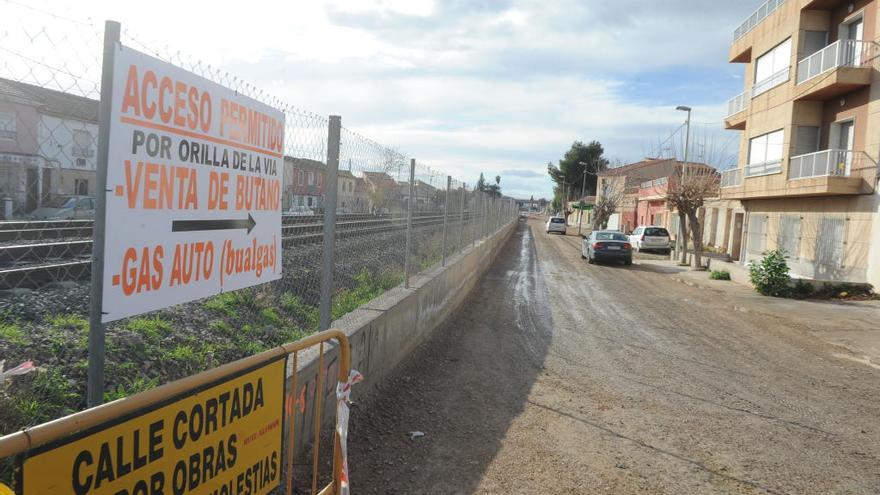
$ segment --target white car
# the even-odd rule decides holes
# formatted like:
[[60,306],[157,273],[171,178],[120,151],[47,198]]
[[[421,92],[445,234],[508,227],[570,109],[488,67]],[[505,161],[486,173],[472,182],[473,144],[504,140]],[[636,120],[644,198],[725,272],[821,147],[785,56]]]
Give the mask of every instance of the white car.
[[643,251],[656,250],[668,255],[670,251],[670,237],[669,233],[665,228],[657,226],[639,226],[628,236],[633,248],[639,252]]
[[285,212],[286,215],[295,216],[312,216],[316,214],[312,209],[307,206],[301,205],[293,205],[289,210]]
[[546,226],[546,231],[548,234],[552,232],[557,232],[565,235],[567,230],[566,226],[566,222],[564,217],[552,217],[547,220]]

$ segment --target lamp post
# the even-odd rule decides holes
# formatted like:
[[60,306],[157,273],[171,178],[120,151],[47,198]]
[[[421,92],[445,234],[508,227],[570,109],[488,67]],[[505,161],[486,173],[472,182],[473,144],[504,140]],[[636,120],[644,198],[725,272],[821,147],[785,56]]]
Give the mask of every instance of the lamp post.
[[692,107],[684,106],[678,106],[675,110],[687,112],[686,129],[686,137],[684,153],[684,167],[687,167],[688,160],[689,144],[689,136],[691,116]]
[[[686,246],[687,242],[686,237],[686,228],[684,218],[681,211],[679,213],[679,234],[677,235],[676,248],[676,252],[679,256],[679,260],[686,260]],[[680,105],[676,107],[676,110],[687,112],[686,129],[686,137],[684,153],[684,162],[682,168],[682,175],[686,175],[688,164],[689,136],[691,115],[692,107]]]

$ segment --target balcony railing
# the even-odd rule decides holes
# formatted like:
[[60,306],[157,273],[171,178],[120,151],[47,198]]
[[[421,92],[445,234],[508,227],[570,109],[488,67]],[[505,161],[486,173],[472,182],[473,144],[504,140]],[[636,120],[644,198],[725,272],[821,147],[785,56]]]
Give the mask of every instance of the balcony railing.
[[738,168],[734,169],[726,170],[721,172],[720,183],[720,187],[724,188],[729,187],[734,187],[742,185],[742,170]]
[[734,41],[738,40],[757,26],[761,21],[778,8],[785,3],[786,0],[768,0],[763,4],[736,29],[734,33]]
[[656,179],[652,180],[643,182],[640,184],[640,188],[645,189],[662,186],[667,184],[669,178],[663,177]]
[[746,109],[748,102],[748,92],[744,92],[740,94],[729,100],[728,105],[728,110],[727,117],[730,117]]
[[855,40],[838,40],[819,51],[799,61],[797,68],[797,84],[800,84],[833,69],[840,67],[855,67],[870,59],[869,49],[873,47],[873,43]]
[[768,162],[752,164],[747,164],[745,167],[745,177],[751,177],[764,175],[768,175],[781,172],[781,168],[782,160],[776,160]]
[[83,147],[73,146],[71,152],[73,157],[78,158],[92,158],[95,152],[94,149],[87,147]]
[[788,178],[791,180],[827,176],[838,176],[845,177],[850,176],[853,165],[859,161],[863,153],[850,150],[830,149],[812,153],[791,157]]
[[790,77],[790,67],[786,67],[785,69],[781,70],[762,80],[754,84],[751,90],[751,96],[755,97],[775,87],[788,81]]

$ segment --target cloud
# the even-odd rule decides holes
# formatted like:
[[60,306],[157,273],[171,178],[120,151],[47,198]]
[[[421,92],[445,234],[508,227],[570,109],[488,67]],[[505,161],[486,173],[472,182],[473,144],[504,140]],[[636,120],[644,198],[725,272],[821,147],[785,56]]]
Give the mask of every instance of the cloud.
[[[685,118],[674,106],[686,103],[694,108],[694,122],[712,122],[694,126],[704,134],[703,155],[719,147],[736,154],[736,133],[720,129],[727,99],[743,91],[742,66],[726,63],[733,31],[759,3],[709,2],[702,0],[518,0],[367,0],[355,2],[340,0],[276,2],[253,0],[246,5],[222,0],[214,3],[206,22],[192,23],[192,19],[203,18],[204,6],[198,3],[157,0],[148,6],[108,0],[66,2],[32,1],[33,6],[66,17],[121,20],[127,39],[134,36],[151,50],[182,54],[223,69],[303,109],[323,115],[343,115],[343,125],[471,184],[481,172],[503,175],[503,190],[523,196],[549,196],[553,187],[546,175],[546,162],[558,160],[575,140],[600,140],[608,156],[631,162],[654,152]],[[92,33],[77,26],[66,40],[73,45],[87,37],[100,41],[100,22]],[[47,15],[21,21],[25,28],[43,22],[52,34],[63,32]],[[12,4],[0,6],[4,18],[25,19],[18,15],[5,15]],[[662,147],[681,150],[680,140],[674,139]],[[321,139],[302,144],[320,148]],[[99,59],[100,51],[85,58]]]

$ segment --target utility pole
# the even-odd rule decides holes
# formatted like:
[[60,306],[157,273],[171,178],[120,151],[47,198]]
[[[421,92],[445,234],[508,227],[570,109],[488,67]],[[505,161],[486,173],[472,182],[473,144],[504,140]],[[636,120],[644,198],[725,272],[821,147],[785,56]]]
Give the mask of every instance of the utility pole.
[[[679,233],[677,236],[676,249],[679,256],[680,264],[687,264],[687,233],[686,218],[683,212],[679,211]],[[687,175],[688,167],[689,136],[692,107],[684,106],[678,106],[675,110],[687,112],[686,129],[686,137],[684,153],[684,161],[680,181],[684,181],[684,176]]]

